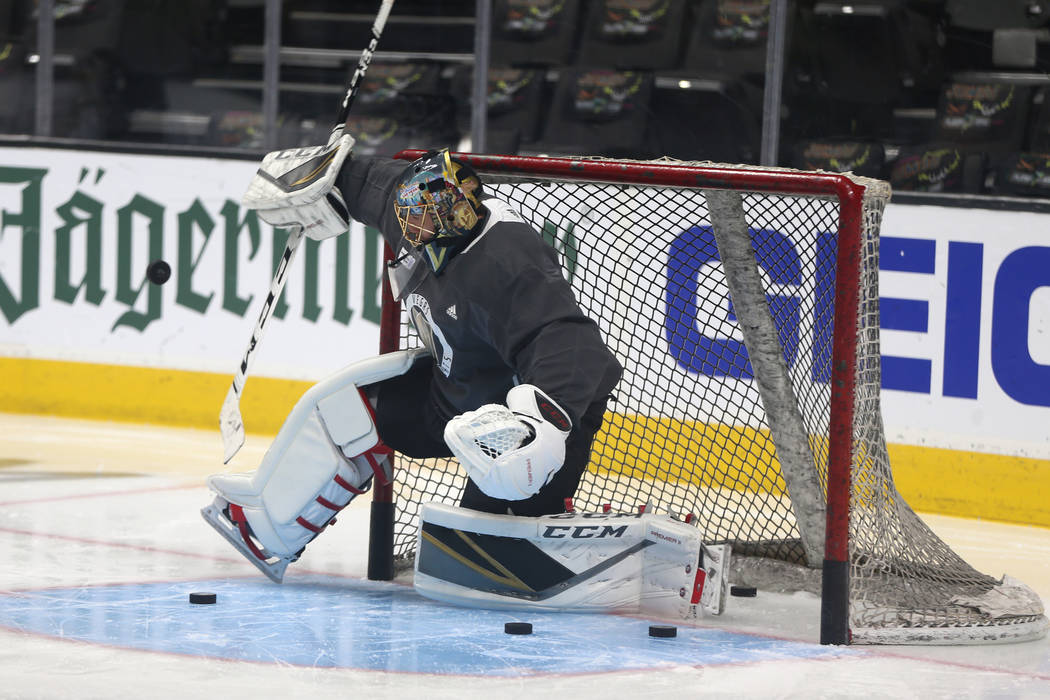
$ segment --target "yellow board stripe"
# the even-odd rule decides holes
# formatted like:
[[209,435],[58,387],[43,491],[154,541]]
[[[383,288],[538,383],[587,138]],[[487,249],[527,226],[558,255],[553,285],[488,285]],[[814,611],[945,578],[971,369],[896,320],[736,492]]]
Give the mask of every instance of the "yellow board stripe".
[[633,415],[611,414],[606,417],[602,431],[596,438],[593,458],[598,469],[634,478],[691,483],[707,487],[720,486],[778,495],[786,495],[786,485],[780,473],[772,441],[767,432],[749,428]]
[[[233,375],[135,367],[0,357],[0,411],[164,424],[217,430],[219,410]],[[767,434],[752,429],[612,414],[595,440],[595,461],[599,469],[636,477],[710,485],[718,482],[778,495],[784,493],[784,484],[776,469],[772,475],[757,474],[753,464],[773,461],[774,450]],[[1050,501],[1042,496],[1050,490],[1050,460],[895,444],[888,447],[897,487],[915,510],[959,516],[1050,526]],[[251,376],[241,399],[242,414],[249,432],[274,435],[299,397],[309,388],[310,382]],[[691,474],[695,464],[719,464],[718,472]],[[637,466],[641,455],[659,466],[650,471]],[[680,433],[683,438],[671,444],[666,436]]]
[[[166,369],[0,357],[0,411],[159,424],[218,429],[219,410],[232,380],[232,374],[217,374]],[[250,376],[242,394],[241,407],[247,431],[274,435],[300,396],[312,385],[308,382]]]

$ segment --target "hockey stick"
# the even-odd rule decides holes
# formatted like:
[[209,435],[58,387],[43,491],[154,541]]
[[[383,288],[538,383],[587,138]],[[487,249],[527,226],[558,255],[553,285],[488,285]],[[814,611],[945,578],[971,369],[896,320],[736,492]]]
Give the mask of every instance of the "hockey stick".
[[[266,298],[248,344],[220,411],[220,427],[224,448],[224,463],[228,463],[244,444],[245,430],[239,402],[255,350],[262,338],[287,280],[287,273],[303,236],[302,227],[291,230],[283,254],[275,272]],[[329,143],[338,138],[345,128],[350,109],[359,88],[361,80],[372,60],[382,32],[395,0],[383,0],[371,30],[372,37],[367,47],[363,50],[342,102]]]

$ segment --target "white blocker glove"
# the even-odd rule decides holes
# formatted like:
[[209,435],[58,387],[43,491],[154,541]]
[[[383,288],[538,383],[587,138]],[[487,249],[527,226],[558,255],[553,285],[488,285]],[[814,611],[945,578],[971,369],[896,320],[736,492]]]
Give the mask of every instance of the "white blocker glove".
[[572,427],[570,417],[556,402],[535,386],[523,383],[507,393],[506,405],[489,404],[455,417],[445,426],[444,439],[469,476],[482,492],[494,498],[506,500],[523,500],[537,493],[561,467],[564,461],[566,441]]
[[301,227],[304,234],[315,240],[323,240],[346,232],[349,227],[349,212],[341,193],[334,185],[343,163],[353,150],[354,138],[348,134],[335,134],[328,145],[271,152],[265,156],[242,201],[246,208],[257,210],[259,218],[272,225],[282,227]]

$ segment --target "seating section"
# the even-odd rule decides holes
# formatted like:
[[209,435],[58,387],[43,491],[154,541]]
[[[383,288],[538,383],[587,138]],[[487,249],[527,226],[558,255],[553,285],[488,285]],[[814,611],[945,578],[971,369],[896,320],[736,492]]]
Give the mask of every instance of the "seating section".
[[679,66],[686,8],[686,0],[664,0],[656,2],[639,3],[628,0],[597,0],[592,2],[582,27],[578,63],[584,66],[629,70],[670,70]]
[[1032,96],[1030,87],[1006,82],[994,82],[990,80],[974,81],[967,80],[948,83],[942,92],[934,126],[934,136],[938,141],[967,146],[994,154],[1017,151],[1023,146]]
[[870,177],[883,177],[886,160],[885,147],[879,142],[867,141],[804,140],[794,143],[791,165],[796,168],[810,170],[821,170],[831,172],[852,172],[858,175]]
[[938,193],[978,193],[981,189],[985,171],[985,155],[978,151],[971,151],[948,144],[940,146],[913,146],[902,149],[891,166],[888,178],[895,189],[899,190]]
[[[1045,59],[1046,30],[1050,16],[1050,0],[1039,0],[945,0],[946,35],[945,52],[952,65],[961,70],[992,70],[998,68],[1036,68],[1037,43],[1042,43]],[[1027,61],[1019,58],[1027,55]]]
[[1045,86],[1038,89],[1032,102],[1035,108],[1027,141],[1027,147],[1033,150],[1046,152],[1050,150],[1050,86]]
[[761,79],[766,69],[766,48],[771,17],[770,4],[767,0],[752,2],[737,2],[730,0],[714,0],[694,4],[694,14],[686,26],[686,47],[682,65],[685,70],[705,75],[713,74]]
[[529,151],[561,155],[589,154],[616,157],[633,157],[639,155],[643,143],[653,87],[653,75],[647,72],[580,68],[561,70],[554,98],[541,139],[529,147]]
[[1012,154],[1001,161],[995,171],[992,191],[999,195],[1050,197],[1050,151],[1024,152]]
[[781,161],[797,167],[853,171],[890,180],[896,191],[1047,196],[1038,171],[1050,148],[1045,104],[1050,77],[1050,1],[910,0],[861,0],[857,2],[816,2],[797,9],[785,85]]
[[571,63],[581,12],[582,0],[495,0],[493,9],[490,60],[495,66],[538,66],[555,67]]
[[[443,64],[431,61],[389,61],[377,60],[372,63],[360,87],[352,115],[363,131],[353,132],[358,141],[357,153],[390,155],[408,147],[430,148],[454,142],[457,137],[455,100],[447,92],[446,81],[442,78]],[[324,127],[330,130],[331,124],[325,123]],[[344,80],[348,84],[350,77],[349,73]]]
[[[784,20],[778,164],[852,172],[889,179],[897,190],[1047,196],[1042,174],[1050,147],[1050,0],[787,0],[778,19],[771,0],[492,0],[485,143],[488,152],[655,157],[757,163],[760,157],[769,35],[775,19]],[[263,122],[265,0],[56,0],[54,135],[261,150],[270,144]],[[391,154],[405,147],[471,147],[476,0],[398,0],[354,107],[350,123],[362,154]],[[374,19],[377,0],[283,0],[277,147],[323,142]],[[33,57],[36,50],[35,0],[0,0],[0,132],[32,133]]]
[[0,133],[28,133],[32,131],[32,114],[23,106],[32,103],[34,94],[26,59],[25,28],[30,18],[31,6],[27,0],[0,0]]
[[[538,66],[498,67],[489,70],[487,78],[486,151],[494,153],[517,153],[523,143],[532,143],[538,140],[541,128],[550,112],[549,107],[544,101],[547,93],[546,69]],[[471,98],[473,74],[472,66],[464,66],[456,70],[453,80],[453,93],[457,98],[457,126],[461,134],[471,134],[472,107]]]

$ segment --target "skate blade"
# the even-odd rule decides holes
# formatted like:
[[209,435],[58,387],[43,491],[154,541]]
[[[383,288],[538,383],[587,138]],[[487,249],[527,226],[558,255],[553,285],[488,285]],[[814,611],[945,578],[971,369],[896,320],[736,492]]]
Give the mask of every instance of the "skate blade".
[[206,521],[251,563],[271,580],[278,584],[282,583],[284,572],[291,561],[287,559],[279,559],[271,564],[258,558],[248,548],[241,537],[239,530],[235,529],[223,515],[220,509],[213,503],[201,509],[201,515]]

